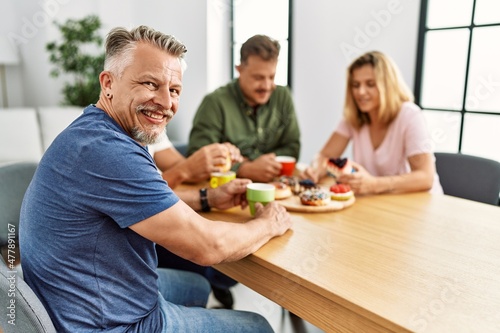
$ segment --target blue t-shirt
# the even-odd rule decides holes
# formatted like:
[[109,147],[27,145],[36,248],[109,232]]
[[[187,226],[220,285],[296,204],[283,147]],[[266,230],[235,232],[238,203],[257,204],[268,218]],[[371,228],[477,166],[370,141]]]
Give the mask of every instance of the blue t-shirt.
[[94,332],[104,330],[108,332],[160,332],[163,324],[159,308],[156,267],[157,261],[154,243],[137,234],[128,227],[169,208],[179,200],[159,174],[147,149],[136,142],[110,117],[103,111],[90,105],[85,112],[57,137],[42,158],[24,199],[21,211],[20,238],[23,271],[26,280],[48,310],[58,332]]

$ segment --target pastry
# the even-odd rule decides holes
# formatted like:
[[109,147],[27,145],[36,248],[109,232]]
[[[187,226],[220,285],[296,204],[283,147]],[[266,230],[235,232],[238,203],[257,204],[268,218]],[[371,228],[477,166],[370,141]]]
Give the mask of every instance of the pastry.
[[332,200],[342,201],[346,201],[353,197],[354,194],[351,189],[349,185],[345,184],[335,184],[330,187],[330,195]]
[[297,194],[302,192],[306,190],[314,189],[318,189],[320,187],[310,179],[299,180],[299,189]]
[[300,192],[300,186],[298,177],[290,176],[283,176],[279,177],[278,181],[283,183],[289,186],[290,187],[293,194],[299,194]]
[[271,184],[275,186],[275,199],[278,200],[287,198],[291,196],[292,196],[292,192],[290,186],[282,182],[277,181],[275,182],[271,182]]
[[229,152],[228,152],[226,157],[226,161],[225,164],[217,165],[222,170],[219,172],[223,173],[227,173],[226,172],[230,171],[232,164],[231,156]]
[[302,192],[308,189],[320,188],[319,187],[319,186],[311,180],[309,179],[299,180],[299,178],[298,177],[286,176],[281,176],[278,181],[283,183],[287,185],[291,188],[291,190],[294,195],[298,195]]
[[304,205],[315,206],[324,206],[330,203],[331,201],[329,193],[319,188],[312,188],[314,189],[309,189],[304,191],[300,194],[300,198],[301,202]]
[[330,174],[336,178],[338,178],[343,174],[348,174],[352,173],[353,169],[353,168],[348,158],[330,158],[327,163],[327,170]]

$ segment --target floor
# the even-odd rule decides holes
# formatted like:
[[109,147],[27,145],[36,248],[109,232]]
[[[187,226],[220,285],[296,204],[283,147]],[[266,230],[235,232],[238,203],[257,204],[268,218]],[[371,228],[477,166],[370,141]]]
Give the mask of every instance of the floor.
[[[322,333],[323,331],[309,323],[283,310],[280,306],[241,284],[238,284],[231,288],[235,302],[234,308],[237,310],[242,310],[255,312],[264,316],[271,325],[276,333]],[[219,304],[211,294],[208,304],[208,307],[217,307]]]

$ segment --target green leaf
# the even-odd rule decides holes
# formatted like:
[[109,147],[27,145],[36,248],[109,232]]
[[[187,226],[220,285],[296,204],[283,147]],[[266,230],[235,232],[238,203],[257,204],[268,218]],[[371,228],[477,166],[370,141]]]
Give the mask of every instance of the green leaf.
[[54,22],[54,25],[59,29],[61,36],[60,40],[47,43],[46,48],[49,54],[49,60],[54,66],[50,73],[51,76],[56,78],[63,74],[72,80],[69,82],[65,82],[62,91],[64,97],[63,104],[81,106],[85,106],[97,102],[100,92],[100,85],[98,77],[99,73],[103,70],[105,54],[102,50],[103,39],[99,32],[102,23],[97,15],[89,15],[80,20],[70,19],[63,23]]

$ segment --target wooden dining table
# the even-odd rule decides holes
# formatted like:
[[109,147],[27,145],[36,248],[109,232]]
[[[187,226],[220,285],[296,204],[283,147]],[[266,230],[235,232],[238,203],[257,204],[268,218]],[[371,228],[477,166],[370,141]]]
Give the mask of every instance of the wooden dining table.
[[[215,265],[217,269],[311,323],[327,332],[500,332],[500,208],[454,197],[427,193],[384,195],[357,197],[353,205],[342,210],[324,213],[292,212],[293,227],[282,236],[274,238],[256,252],[236,262]],[[233,208],[225,211],[213,211],[202,215],[211,220],[235,221],[243,223],[251,219],[248,209]]]

